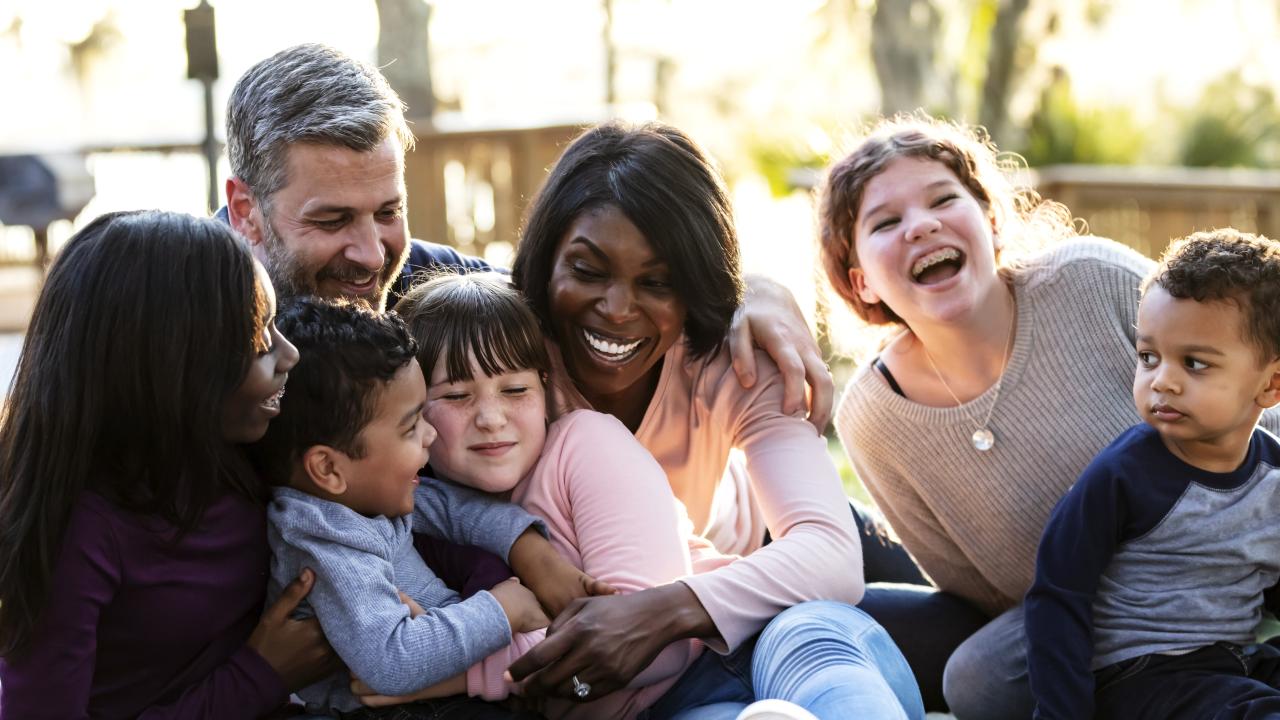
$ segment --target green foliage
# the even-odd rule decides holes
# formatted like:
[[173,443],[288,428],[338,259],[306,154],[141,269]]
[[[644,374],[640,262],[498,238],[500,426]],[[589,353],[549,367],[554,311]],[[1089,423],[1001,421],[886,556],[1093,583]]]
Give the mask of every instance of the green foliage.
[[1280,113],[1276,110],[1275,92],[1269,88],[1248,83],[1238,71],[1233,71],[1207,86],[1198,102],[1184,122],[1177,160],[1184,165],[1196,167],[1217,166],[1265,167],[1278,165],[1280,160],[1277,145],[1280,140]]
[[1137,125],[1128,109],[1116,107],[1090,108],[1081,107],[1075,100],[1068,77],[1061,73],[1045,90],[1027,128],[1025,146],[1021,152],[1030,166],[1073,163],[1092,164],[1134,164],[1143,150],[1144,133]]
[[772,195],[779,198],[789,195],[796,187],[797,171],[809,170],[818,171],[825,167],[830,159],[827,154],[819,153],[797,141],[759,138],[748,143],[748,150],[753,164],[759,173],[766,178]]

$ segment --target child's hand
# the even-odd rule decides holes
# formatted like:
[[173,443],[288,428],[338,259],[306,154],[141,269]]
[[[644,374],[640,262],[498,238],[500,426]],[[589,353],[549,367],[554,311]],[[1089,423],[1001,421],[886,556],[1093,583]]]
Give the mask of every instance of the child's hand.
[[564,559],[544,537],[531,528],[521,535],[513,545],[509,553],[511,567],[520,579],[535,595],[549,616],[555,617],[575,599],[588,596],[617,594],[618,590],[606,582],[591,577]]
[[353,676],[350,687],[351,691],[362,704],[369,707],[382,707],[429,699],[447,697],[466,693],[466,673],[461,673],[450,678],[407,695],[397,696],[391,696],[378,694],[364,682]]
[[425,614],[425,610],[410,597],[401,591],[398,591],[399,598],[401,602],[409,607],[411,612],[411,618],[415,618],[424,614]]
[[544,613],[537,599],[530,590],[521,585],[518,578],[509,578],[489,590],[499,602],[507,616],[513,633],[526,632],[547,627],[550,623],[548,616]]

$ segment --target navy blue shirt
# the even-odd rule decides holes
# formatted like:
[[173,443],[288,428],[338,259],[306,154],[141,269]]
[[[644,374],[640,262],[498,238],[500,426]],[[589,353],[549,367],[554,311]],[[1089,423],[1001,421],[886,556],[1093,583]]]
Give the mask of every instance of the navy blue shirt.
[[1251,644],[1264,606],[1264,593],[1276,585],[1280,573],[1280,441],[1261,427],[1253,431],[1244,463],[1231,473],[1212,473],[1187,464],[1170,452],[1150,425],[1132,426],[1097,456],[1055,508],[1046,527],[1038,553],[1035,581],[1025,600],[1029,674],[1038,718],[1088,718],[1094,715],[1094,670],[1125,660],[1153,653],[1181,654],[1220,641]]

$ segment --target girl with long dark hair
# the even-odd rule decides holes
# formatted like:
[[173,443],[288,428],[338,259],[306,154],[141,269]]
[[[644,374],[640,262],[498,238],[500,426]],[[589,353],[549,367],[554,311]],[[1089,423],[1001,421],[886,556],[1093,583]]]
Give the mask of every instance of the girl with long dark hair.
[[303,577],[265,615],[261,613],[268,561],[262,490],[238,446],[261,438],[275,413],[298,351],[273,329],[274,295],[264,272],[232,229],[213,220],[160,212],[129,212],[101,216],[75,235],[59,254],[35,307],[0,430],[0,718],[81,717],[258,717],[286,701],[288,692],[329,668],[328,651],[314,623],[287,619],[313,578]]

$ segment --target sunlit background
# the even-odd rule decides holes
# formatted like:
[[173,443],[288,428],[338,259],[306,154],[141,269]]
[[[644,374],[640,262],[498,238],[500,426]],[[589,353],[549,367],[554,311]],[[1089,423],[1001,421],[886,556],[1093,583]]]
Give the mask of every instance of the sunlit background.
[[[817,308],[811,196],[818,172],[857,124],[880,113],[920,109],[986,126],[999,145],[1041,170],[1041,190],[1067,202],[1094,230],[1154,253],[1171,237],[1204,225],[1231,223],[1259,231],[1280,224],[1280,121],[1274,99],[1280,79],[1280,0],[842,0],[214,0],[220,77],[212,84],[215,136],[222,141],[223,108],[234,81],[252,64],[295,42],[319,41],[380,65],[406,100],[421,143],[410,163],[411,228],[417,237],[451,243],[500,263],[509,258],[523,205],[554,156],[578,127],[609,117],[664,120],[682,127],[707,147],[721,165],[734,195],[747,270],[772,275],[792,288],[833,351],[848,351],[847,321]],[[203,86],[188,77],[183,15],[197,0],[0,0],[0,156],[35,154],[53,170],[67,214],[46,228],[51,253],[76,229],[104,211],[145,207],[208,213]],[[38,284],[36,228],[0,224],[0,330],[21,332]],[[20,336],[0,339],[0,371],[8,379]],[[217,163],[218,188],[227,176],[225,156]],[[1187,207],[1161,207],[1159,199],[1176,198]]]

